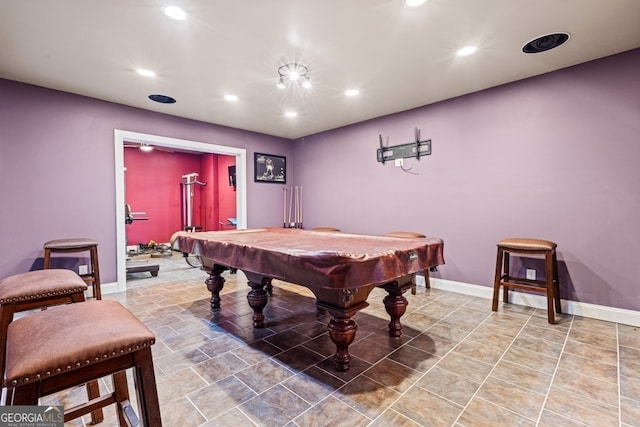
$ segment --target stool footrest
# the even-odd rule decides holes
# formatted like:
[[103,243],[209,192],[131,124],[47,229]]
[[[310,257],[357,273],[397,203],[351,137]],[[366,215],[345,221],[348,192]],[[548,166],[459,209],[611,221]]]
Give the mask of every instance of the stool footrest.
[[500,284],[502,286],[506,286],[510,288],[529,290],[538,292],[547,293],[546,282],[534,282],[530,284],[524,283],[518,283],[501,281]]
[[96,398],[84,403],[75,406],[71,408],[65,408],[64,413],[64,421],[65,423],[102,408],[109,405],[116,403],[115,392],[113,392],[106,395]]

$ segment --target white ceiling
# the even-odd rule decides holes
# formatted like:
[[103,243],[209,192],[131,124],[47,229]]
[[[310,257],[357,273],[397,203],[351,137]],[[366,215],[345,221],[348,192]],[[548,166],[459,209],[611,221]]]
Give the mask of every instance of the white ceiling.
[[[416,9],[403,6],[401,0],[174,0],[190,14],[185,21],[170,20],[160,9],[172,0],[0,0],[0,77],[164,113],[292,139],[435,102],[640,47],[640,0],[431,0]],[[283,91],[276,88],[278,66],[294,61],[308,66],[314,87],[310,90],[295,88]],[[521,47],[532,39],[553,32],[570,32],[570,40],[555,50],[531,55],[522,54]],[[177,103],[165,106],[148,100],[152,92],[176,97]],[[478,51],[470,56],[456,57],[455,50],[468,45],[478,45]],[[136,67],[154,70],[158,75],[152,79],[135,74]],[[344,90],[357,87],[362,93],[356,97],[344,97]],[[240,97],[237,102],[224,101],[223,95],[231,93]],[[298,111],[296,118],[284,117],[285,111]]]

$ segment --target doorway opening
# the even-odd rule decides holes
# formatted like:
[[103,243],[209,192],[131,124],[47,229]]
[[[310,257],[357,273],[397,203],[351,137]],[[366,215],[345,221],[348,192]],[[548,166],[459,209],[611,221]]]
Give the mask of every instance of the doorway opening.
[[115,155],[116,204],[117,264],[117,278],[116,289],[105,289],[106,292],[118,292],[126,290],[126,259],[127,255],[126,244],[125,213],[125,184],[124,155],[125,143],[135,143],[153,146],[170,148],[197,153],[208,153],[235,156],[236,174],[235,178],[236,192],[236,199],[237,229],[247,228],[246,183],[246,150],[238,148],[193,141],[127,131],[115,129],[114,133]]

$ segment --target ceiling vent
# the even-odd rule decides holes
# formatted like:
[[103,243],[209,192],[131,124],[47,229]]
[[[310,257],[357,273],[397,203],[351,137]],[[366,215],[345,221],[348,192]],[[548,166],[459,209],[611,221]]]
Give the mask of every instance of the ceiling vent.
[[555,48],[561,45],[566,42],[569,38],[569,33],[554,33],[539,37],[525,44],[522,49],[522,53],[538,53],[550,50]]
[[153,101],[165,104],[171,104],[176,103],[176,99],[166,95],[157,94],[153,94],[148,97]]

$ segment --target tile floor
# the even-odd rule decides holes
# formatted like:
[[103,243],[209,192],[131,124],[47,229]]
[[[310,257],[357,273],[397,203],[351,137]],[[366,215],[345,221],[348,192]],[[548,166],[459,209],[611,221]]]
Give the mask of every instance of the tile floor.
[[[217,426],[566,426],[640,426],[640,328],[567,315],[560,316],[558,325],[547,325],[545,311],[514,305],[503,306],[494,314],[489,300],[419,286],[417,295],[405,294],[410,304],[403,318],[404,336],[390,339],[387,334],[388,318],[381,300],[387,293],[378,289],[369,297],[370,307],[357,314],[358,332],[350,349],[353,359],[351,370],[345,373],[335,372],[331,357],[335,349],[326,332],[327,315],[317,315],[312,294],[305,288],[275,281],[275,290],[265,310],[266,329],[254,330],[246,296],[248,288],[243,275],[226,273],[221,312],[210,312],[204,272],[190,267],[178,256],[161,260],[160,276],[152,279],[148,273],[129,275],[128,292],[104,296],[124,304],[153,330],[158,340],[153,349],[161,410],[164,427]],[[47,398],[46,404],[59,402],[66,404],[84,397],[83,387]],[[116,425],[113,408],[106,408],[104,426]],[[111,387],[108,379],[101,386]],[[79,420],[69,425],[83,425]]]

